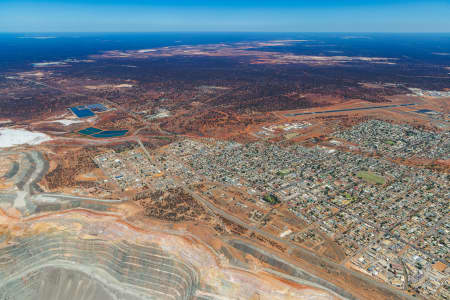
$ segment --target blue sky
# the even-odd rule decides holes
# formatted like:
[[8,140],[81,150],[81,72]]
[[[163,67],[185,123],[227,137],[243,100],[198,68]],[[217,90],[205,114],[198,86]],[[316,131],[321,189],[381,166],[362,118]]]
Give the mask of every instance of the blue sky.
[[162,1],[142,0],[65,0],[49,0],[45,1],[35,0],[0,0],[0,32],[143,32],[166,31],[245,31],[280,32],[450,32],[450,0],[324,0],[240,0],[166,0]]

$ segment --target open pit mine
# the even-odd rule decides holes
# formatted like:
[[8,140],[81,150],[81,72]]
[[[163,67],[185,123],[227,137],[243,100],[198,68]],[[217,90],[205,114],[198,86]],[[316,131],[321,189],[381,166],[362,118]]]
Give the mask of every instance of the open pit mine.
[[[59,300],[63,299],[100,300],[189,299],[338,299],[351,298],[332,285],[324,285],[312,278],[303,280],[273,271],[256,262],[250,267],[233,265],[213,248],[188,231],[154,223],[144,223],[133,219],[126,201],[98,199],[44,192],[37,184],[49,170],[49,164],[39,151],[0,152],[5,171],[2,180],[3,188],[0,194],[0,300]],[[257,250],[233,240],[229,244],[255,254]],[[281,263],[272,257],[272,263]]]
[[97,299],[102,300],[125,299],[190,299],[195,293],[199,283],[199,276],[195,268],[191,265],[175,258],[169,253],[156,246],[131,244],[123,241],[109,242],[99,239],[82,239],[69,235],[41,235],[30,237],[22,238],[12,245],[3,248],[0,255],[2,283],[0,287],[0,299],[39,299],[43,300],[58,299]]

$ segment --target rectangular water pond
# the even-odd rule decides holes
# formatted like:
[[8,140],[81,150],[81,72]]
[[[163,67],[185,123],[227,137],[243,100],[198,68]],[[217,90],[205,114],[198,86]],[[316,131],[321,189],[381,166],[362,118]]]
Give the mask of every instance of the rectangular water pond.
[[125,136],[123,135],[127,134],[128,130],[118,130],[114,131],[105,131],[95,134],[91,135],[92,137],[99,138],[105,138],[116,137]]
[[89,109],[83,106],[77,106],[79,107],[75,107],[69,108],[77,117],[82,118],[91,117],[96,115]]
[[86,128],[82,130],[78,131],[78,133],[85,135],[91,135],[96,134],[102,132],[102,130],[97,128],[89,127],[90,128]]

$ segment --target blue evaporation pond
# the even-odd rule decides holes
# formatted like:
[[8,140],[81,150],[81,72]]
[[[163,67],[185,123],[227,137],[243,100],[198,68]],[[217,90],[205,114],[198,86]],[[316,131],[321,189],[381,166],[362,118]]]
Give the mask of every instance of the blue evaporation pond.
[[118,130],[114,131],[105,131],[95,134],[91,135],[92,137],[101,138],[119,137],[124,135],[129,131],[127,130]]
[[96,128],[90,127],[88,128],[86,128],[77,132],[81,133],[79,134],[88,135],[92,135],[103,131],[101,130]]
[[81,118],[96,116],[95,115],[90,109],[83,107],[85,106],[80,106],[78,107],[73,107],[69,109],[78,117]]

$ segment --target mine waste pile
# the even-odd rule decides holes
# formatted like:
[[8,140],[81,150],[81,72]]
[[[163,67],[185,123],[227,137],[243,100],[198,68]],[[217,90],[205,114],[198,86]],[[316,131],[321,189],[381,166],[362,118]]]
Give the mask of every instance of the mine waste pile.
[[97,239],[89,239],[83,240],[70,235],[41,235],[20,239],[16,244],[0,249],[0,299],[19,300],[58,300],[62,299],[111,300],[126,299],[130,300],[153,299],[191,299],[198,286],[198,274],[194,268],[186,263],[174,258],[168,253],[153,245],[140,245],[123,242],[114,242]]

